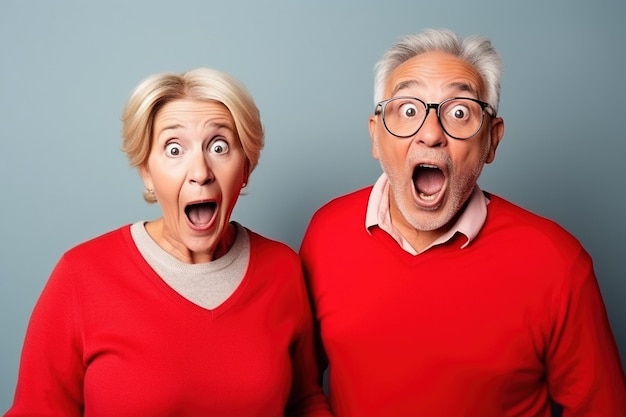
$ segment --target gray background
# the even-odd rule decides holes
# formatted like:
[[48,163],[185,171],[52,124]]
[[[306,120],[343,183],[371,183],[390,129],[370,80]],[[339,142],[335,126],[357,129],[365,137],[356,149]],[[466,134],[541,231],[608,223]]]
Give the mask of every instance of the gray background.
[[0,234],[2,241],[0,259],[0,411],[10,406],[23,336],[33,304],[60,254],[71,246],[123,224],[158,216],[158,210],[143,203],[141,182],[119,150],[120,112],[131,89],[145,76],[160,71],[182,71],[208,65],[232,73],[246,84],[256,99],[265,124],[267,144],[246,196],[240,199],[233,218],[254,230],[297,247],[312,212],[331,197],[374,182],[381,170],[370,154],[367,119],[372,110],[373,64],[397,37],[429,27],[449,27],[463,35],[478,33],[491,37],[504,58],[506,67],[500,113],[506,121],[506,132],[495,162],[485,169],[480,186],[561,223],[580,239],[595,260],[596,271],[622,357],[626,359],[626,250],[622,241],[626,233],[625,165],[626,141],[624,132],[626,4],[623,0],[569,1],[526,0],[522,2],[449,0],[445,2],[392,1],[229,2],[193,1],[90,1],[0,0],[0,191]]

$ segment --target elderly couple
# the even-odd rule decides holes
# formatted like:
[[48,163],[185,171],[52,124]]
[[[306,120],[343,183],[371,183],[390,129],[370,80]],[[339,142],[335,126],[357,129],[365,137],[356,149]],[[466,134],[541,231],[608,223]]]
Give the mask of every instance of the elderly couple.
[[[257,107],[244,86],[228,75],[205,67],[180,74],[157,74],[142,81],[131,94],[123,113],[123,150],[143,180],[145,201],[160,205],[160,218],[126,225],[69,249],[58,261],[34,309],[25,338],[13,405],[4,416],[174,416],[501,417],[548,417],[556,404],[566,417],[626,417],[626,392],[623,370],[589,255],[577,240],[563,228],[478,187],[477,181],[484,165],[492,162],[505,130],[498,112],[503,63],[489,40],[479,36],[463,38],[448,30],[428,30],[402,38],[388,49],[376,66],[373,113],[368,120],[373,156],[381,162],[382,174],[371,186],[334,199],[315,212],[298,253],[231,220],[233,209],[259,159],[265,136]],[[329,379],[326,393],[321,384],[324,371]]]

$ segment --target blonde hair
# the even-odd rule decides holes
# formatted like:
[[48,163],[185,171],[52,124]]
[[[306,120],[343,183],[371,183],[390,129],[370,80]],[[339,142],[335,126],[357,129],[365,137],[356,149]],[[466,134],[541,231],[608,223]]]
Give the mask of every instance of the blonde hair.
[[[132,92],[122,113],[122,151],[127,155],[130,165],[136,168],[144,166],[147,162],[153,139],[153,130],[155,117],[160,108],[172,101],[184,99],[218,102],[227,107],[234,121],[238,137],[241,142],[248,164],[250,174],[257,165],[264,142],[264,132],[260,117],[260,113],[251,95],[244,85],[232,76],[218,70],[207,68],[198,68],[181,74],[163,73],[152,75],[143,80]],[[147,202],[154,203],[156,199],[153,193],[144,191],[144,198]]]

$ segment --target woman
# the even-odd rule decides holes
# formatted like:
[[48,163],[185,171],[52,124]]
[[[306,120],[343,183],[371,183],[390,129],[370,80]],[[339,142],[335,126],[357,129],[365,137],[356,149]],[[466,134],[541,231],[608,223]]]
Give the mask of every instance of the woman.
[[59,260],[35,308],[26,334],[14,403],[5,416],[235,416],[330,415],[319,381],[313,349],[311,315],[297,255],[285,245],[263,237],[230,220],[231,213],[257,162],[263,145],[263,130],[258,110],[244,86],[230,76],[212,69],[197,69],[180,75],[160,74],[147,78],[133,91],[123,113],[123,147],[132,166],[137,168],[145,185],[144,199],[160,204],[161,218],[122,227],[72,248]]

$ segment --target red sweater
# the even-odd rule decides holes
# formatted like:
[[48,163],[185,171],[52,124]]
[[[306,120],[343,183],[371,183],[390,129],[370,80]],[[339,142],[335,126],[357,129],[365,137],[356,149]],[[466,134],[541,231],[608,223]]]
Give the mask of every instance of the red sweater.
[[621,363],[589,257],[577,240],[556,224],[524,210],[496,196],[491,196],[486,222],[476,239],[464,249],[459,248],[467,238],[456,239],[415,256],[408,254],[385,232],[375,227],[370,236],[364,227],[366,207],[371,187],[332,201],[315,214],[304,237],[301,253],[320,329],[325,358],[328,362],[331,409],[337,417],[388,417],[419,416],[456,417],[546,417],[550,415],[549,398],[564,406],[564,417],[626,417],[626,387]]
[[148,265],[138,251],[127,226],[80,245],[66,253],[55,268],[34,310],[26,335],[14,403],[5,416],[84,416],[88,417],[141,416],[246,416],[328,416],[328,406],[318,383],[318,373],[313,344],[311,315],[298,256],[286,246],[250,232],[250,262],[243,281],[230,298],[214,310],[207,310],[190,302],[171,289]]

